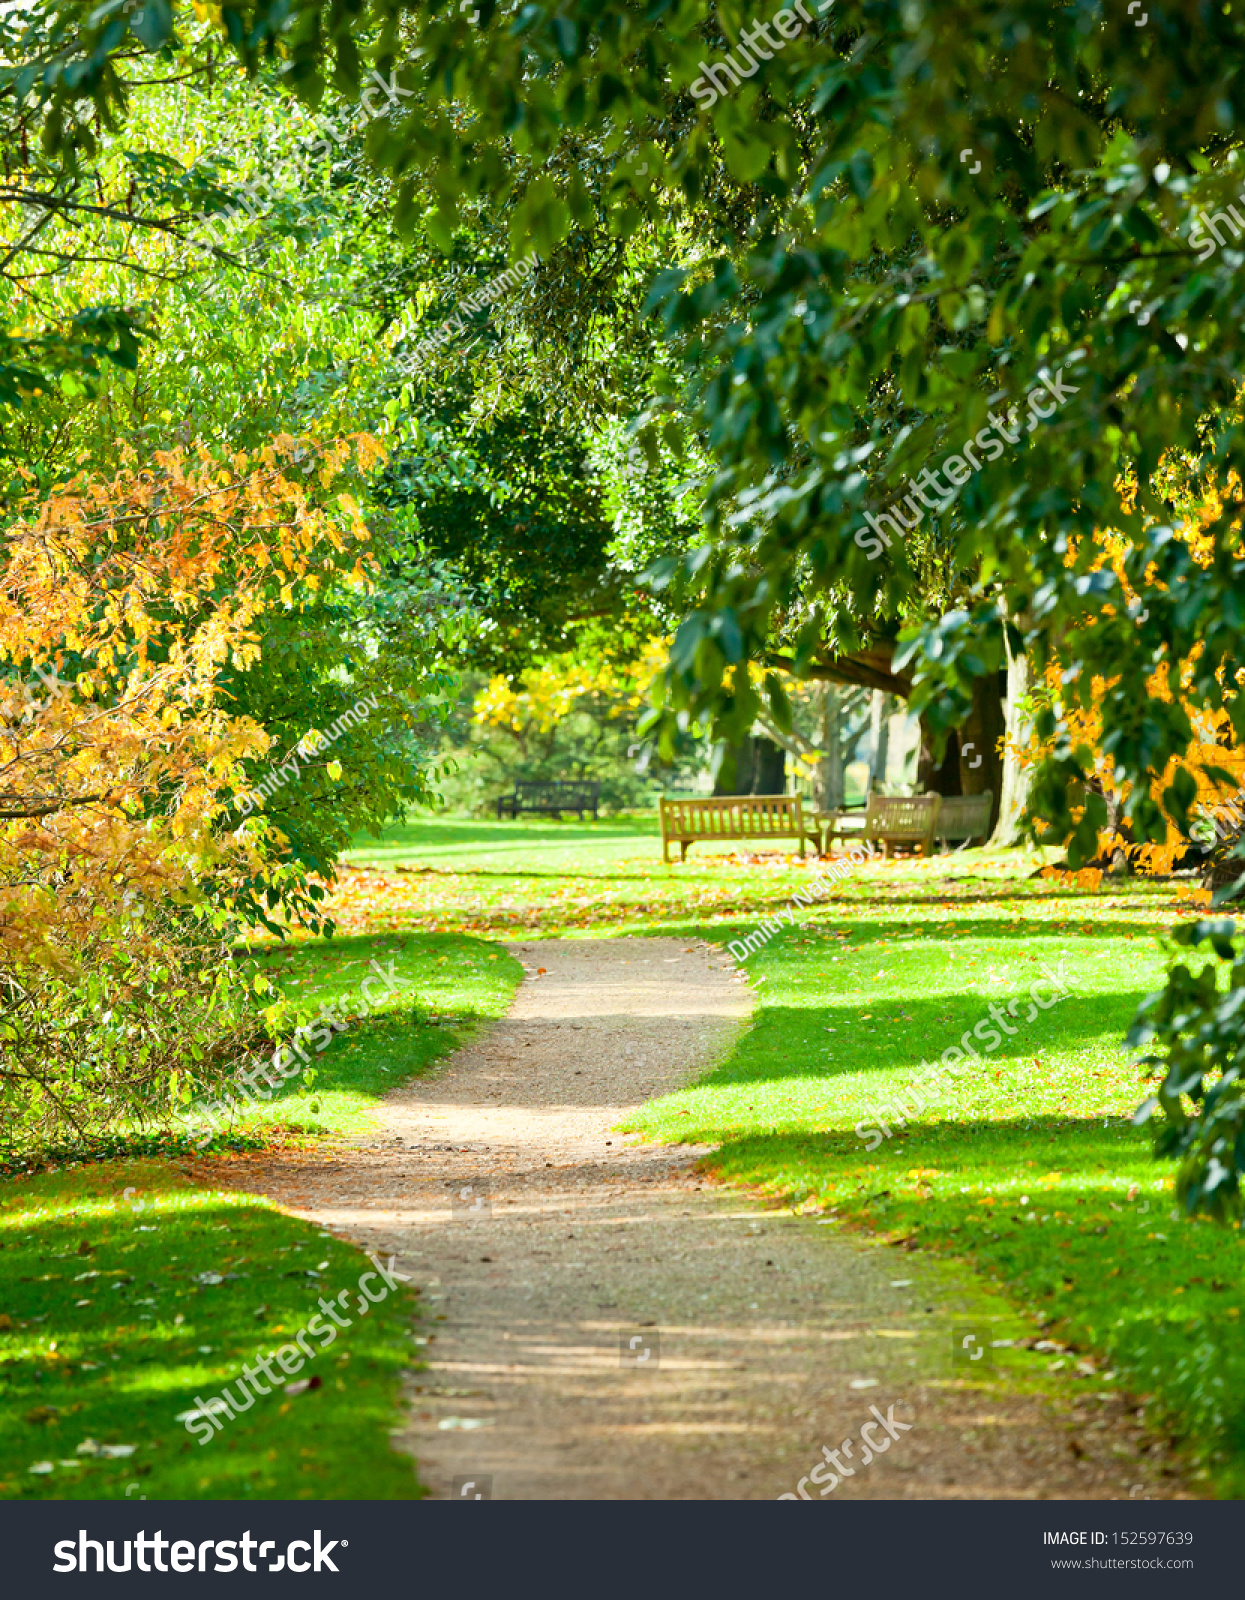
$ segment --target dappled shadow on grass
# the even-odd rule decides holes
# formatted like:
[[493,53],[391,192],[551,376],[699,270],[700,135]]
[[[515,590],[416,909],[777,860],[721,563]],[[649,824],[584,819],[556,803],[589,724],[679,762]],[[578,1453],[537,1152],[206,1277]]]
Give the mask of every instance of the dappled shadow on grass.
[[[323,1002],[336,1003],[340,1015],[354,1020],[320,1052],[310,1046],[311,1068],[281,1081],[259,1108],[246,1112],[246,1126],[296,1115],[295,1131],[327,1132],[310,1108],[332,1094],[347,1094],[371,1103],[463,1045],[482,1024],[507,1009],[520,969],[512,959],[471,935],[404,931],[346,936],[269,952],[263,964],[282,989],[289,1017],[278,1033],[282,1041],[292,1038],[298,1026],[313,1021]],[[371,1014],[359,1001],[362,982],[378,967],[391,972],[400,989],[387,995]],[[300,993],[294,981],[301,976],[309,981]]]
[[[1092,905],[1106,896],[1097,892],[1073,887],[1025,889],[1020,882],[999,885],[994,890],[961,892],[957,884],[975,880],[957,879],[947,883],[946,892],[939,893],[932,887],[924,885],[924,892],[915,892],[903,885],[887,886],[884,880],[871,879],[868,884],[884,889],[891,888],[895,891],[886,895],[887,904],[945,905],[949,899],[964,903],[1006,901],[1022,903],[1042,903],[1061,900],[1074,900],[1086,905]],[[1171,886],[1165,882],[1151,890],[1125,890],[1113,885],[1117,898],[1122,893],[1144,905],[1146,901],[1170,898]]]
[[659,833],[659,821],[656,816],[641,818],[604,817],[594,821],[588,816],[582,820],[564,813],[561,818],[531,817],[527,820],[485,818],[454,821],[433,818],[408,821],[391,825],[374,841],[364,836],[366,842],[375,842],[383,846],[421,839],[427,842],[474,843],[486,844],[499,839],[530,842],[551,831],[581,830],[587,838],[618,837],[645,837],[652,833]]
[[[79,1144],[40,1147],[37,1151],[6,1150],[0,1145],[0,1178],[27,1174],[68,1165],[96,1163],[121,1159],[136,1160],[154,1156],[185,1158],[201,1153],[202,1147],[195,1136],[181,1131],[151,1134],[108,1134],[89,1145]],[[216,1135],[207,1147],[215,1151],[241,1151],[262,1148],[263,1141],[254,1136],[239,1134],[233,1136]]]
[[871,1153],[850,1133],[750,1135],[727,1140],[706,1162],[717,1174],[799,1201],[814,1198],[851,1224],[880,1234],[896,1245],[965,1255],[1005,1286],[1012,1299],[1033,1313],[1043,1331],[1074,1346],[1082,1356],[1097,1352],[1084,1381],[1101,1383],[1100,1372],[1114,1369],[1117,1383],[1135,1396],[1151,1396],[1167,1425],[1210,1462],[1225,1491],[1238,1495],[1245,1484],[1245,1344],[1239,1334],[1245,1303],[1245,1243],[1239,1231],[1172,1215],[1171,1167],[1153,1162],[1146,1135],[1123,1120],[1034,1117],[1003,1122],[916,1124]]
[[[12,1327],[0,1328],[0,1367],[6,1399],[0,1414],[0,1498],[121,1498],[128,1487],[153,1499],[412,1497],[417,1491],[409,1463],[391,1455],[387,1442],[401,1374],[412,1353],[405,1329],[410,1301],[402,1289],[360,1316],[353,1308],[355,1286],[370,1264],[355,1250],[253,1199],[192,1191],[153,1162],[0,1187],[0,1303]],[[244,1365],[290,1341],[317,1312],[319,1298],[347,1290],[350,1325],[304,1369],[321,1384],[293,1397],[279,1384],[203,1445],[176,1417],[238,1379]],[[137,1447],[121,1459],[76,1452],[86,1442]],[[29,1472],[40,1460],[54,1464],[50,1473]]]
[[[945,915],[936,921],[916,918],[886,922],[860,919],[852,914],[853,907],[827,903],[821,909],[822,914],[774,937],[766,948],[770,950],[781,949],[785,941],[815,936],[824,929],[835,927],[851,931],[851,944],[845,948],[863,947],[883,938],[892,941],[896,938],[974,938],[1013,942],[1026,938],[1052,939],[1074,937],[1084,931],[1084,919],[1074,919],[1080,926],[1057,923],[1048,918],[1026,917],[1020,909],[1007,920]],[[1099,922],[1086,932],[1087,937],[1101,938],[1130,936],[1134,939],[1146,940],[1154,936],[1145,925],[1127,921]],[[824,912],[840,912],[844,914],[828,916]],[[912,930],[920,927],[919,935]]]
[[[1160,931],[1134,921],[1098,921],[1086,932],[1083,918],[1072,920],[1072,926],[1017,911],[1006,920],[945,914],[936,920],[917,917],[887,921],[860,918],[860,903],[838,899],[819,902],[789,927],[785,925],[756,953],[740,962],[743,971],[757,970],[758,958],[797,954],[804,959],[815,959],[815,951],[797,949],[802,940],[813,946],[825,939],[827,954],[862,952],[882,941],[913,940],[912,952],[919,950],[917,941],[982,939],[1008,946],[1029,939],[1043,940],[1123,937],[1137,942],[1140,949]],[[636,935],[649,930],[662,935],[703,939],[721,947],[726,955],[731,941],[744,941],[784,897],[781,891],[770,900],[742,906],[737,898],[714,902],[705,918],[691,918],[686,903],[624,904],[602,908],[612,916],[630,915]],[[514,920],[538,912],[555,924],[564,907],[551,902],[529,912],[508,911],[504,914]],[[482,925],[490,914],[486,907],[478,915]],[[844,932],[850,936],[845,943],[834,937]]]
[[[992,1049],[972,1031],[979,1021],[994,1025],[987,1008],[992,1000],[1006,1013],[1007,991],[984,993],[969,992],[926,999],[880,997],[856,1003],[767,1004],[729,1059],[695,1083],[698,1090],[743,1084],[757,1084],[818,1076],[831,1079],[862,1072],[908,1072],[939,1059],[950,1047],[962,1051],[965,1031],[981,1057],[979,1067],[967,1060],[949,1063],[965,1070],[953,1081],[967,1083],[977,1071],[1041,1051],[1045,1053],[1099,1039],[1105,1033],[1119,1033],[1131,1018],[1146,991],[1128,990],[1106,995],[1069,995],[1044,1012],[1026,998],[1007,1021],[1017,1032]],[[862,1033],[866,1021],[873,1032]]]

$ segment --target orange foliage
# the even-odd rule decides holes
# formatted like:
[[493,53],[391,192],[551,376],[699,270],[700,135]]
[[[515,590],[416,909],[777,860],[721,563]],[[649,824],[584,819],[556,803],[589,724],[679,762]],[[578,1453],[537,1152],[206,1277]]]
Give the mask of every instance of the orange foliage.
[[[1230,723],[1226,712],[1200,708],[1190,709],[1189,718],[1198,734],[1183,754],[1149,779],[1150,796],[1159,804],[1179,768],[1188,772],[1196,784],[1195,808],[1210,813],[1245,784],[1245,750],[1232,748]],[[1131,786],[1117,783],[1111,762],[1101,754],[1103,738],[1100,702],[1117,681],[1095,676],[1091,686],[1091,704],[1087,707],[1068,705],[1062,696],[1062,664],[1054,659],[1045,670],[1045,690],[1060,713],[1062,729],[1073,745],[1093,752],[1092,772],[1107,799],[1123,801]],[[1208,482],[1202,486],[1199,507],[1178,531],[1199,565],[1208,565],[1214,553],[1208,528],[1222,516],[1226,504],[1245,500],[1239,476],[1231,471],[1225,489]],[[1165,874],[1188,846],[1188,839],[1170,816],[1164,842],[1135,843],[1107,830],[1099,834],[1099,854],[1105,857],[1120,848],[1144,871]],[[1190,676],[1188,663],[1166,663],[1149,678],[1144,689],[1147,698],[1170,702]],[[1123,565],[1124,545],[1109,532],[1095,535],[1103,550],[1098,566],[1112,566],[1131,606],[1137,600],[1126,582]],[[1026,746],[1011,749],[1022,765],[1037,761],[1053,747],[1054,739],[1044,745],[1033,737]],[[1081,887],[1096,887],[1102,873],[1088,867],[1077,874],[1051,874],[1074,878]],[[1211,772],[1212,767],[1232,775],[1231,784]],[[1238,685],[1245,681],[1244,668],[1237,676]]]
[[330,572],[363,584],[369,564],[368,531],[345,485],[346,475],[381,458],[376,440],[362,436],[324,448],[283,436],[255,457],[219,458],[205,449],[166,452],[109,480],[80,478],[22,506],[0,539],[0,662],[18,670],[0,679],[0,961],[62,971],[73,965],[81,931],[110,921],[129,928],[141,900],[189,904],[235,876],[261,873],[262,819],[226,834],[215,821],[242,785],[240,760],[267,750],[268,736],[251,719],[234,714],[222,698],[218,680],[225,665],[247,666],[259,653],[258,621],[265,609],[300,605]]

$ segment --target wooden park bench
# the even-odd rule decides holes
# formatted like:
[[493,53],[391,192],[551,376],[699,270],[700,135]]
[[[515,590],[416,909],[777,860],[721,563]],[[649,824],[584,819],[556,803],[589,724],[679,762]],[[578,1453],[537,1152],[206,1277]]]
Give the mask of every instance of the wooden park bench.
[[942,797],[933,837],[944,842],[960,841],[961,845],[979,838],[984,845],[988,836],[993,804],[992,790],[969,796]]
[[917,845],[923,855],[930,856],[941,805],[947,803],[938,795],[903,797],[870,795],[862,824],[859,817],[847,817],[840,813],[827,813],[823,834],[823,853],[828,853],[830,843],[836,838],[882,843],[885,855],[889,857],[895,844]]
[[678,842],[681,852],[680,861],[685,860],[688,847],[694,842],[709,840],[767,840],[788,838],[799,840],[801,857],[805,854],[805,841],[811,842],[820,850],[819,834],[804,819],[801,800],[798,796],[722,796],[687,799],[661,799],[660,808],[664,860],[669,863],[669,845]]
[[590,810],[597,819],[601,787],[601,780],[532,780],[516,782],[513,794],[499,797],[497,801],[497,817],[508,814],[512,819],[521,814],[542,814],[558,816],[564,811],[576,811],[581,821],[585,810]]

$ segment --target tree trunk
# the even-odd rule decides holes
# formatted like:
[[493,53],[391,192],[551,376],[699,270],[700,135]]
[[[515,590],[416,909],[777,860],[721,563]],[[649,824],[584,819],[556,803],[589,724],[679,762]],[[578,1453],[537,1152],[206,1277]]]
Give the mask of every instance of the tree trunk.
[[752,793],[759,795],[781,795],[785,793],[786,783],[786,751],[773,740],[763,735],[756,735],[754,741],[755,758],[753,770],[754,778]]
[[1028,659],[1023,653],[1013,657],[1009,652],[1007,672],[1006,747],[1004,752],[1000,802],[996,827],[990,842],[991,847],[1012,847],[1020,843],[1020,821],[1028,803],[1031,786],[1031,767],[1021,767],[1011,750],[1012,744],[1023,745],[1029,736],[1029,725],[1019,710],[1019,700],[1028,692],[1030,685],[1030,671]]
[[844,769],[842,743],[842,706],[837,689],[828,683],[822,686],[822,718],[821,755],[818,765],[818,793],[816,799],[818,810],[840,809],[844,802]]
[[733,776],[728,780],[721,773],[716,780],[713,792],[715,796],[745,795],[753,793],[753,777],[755,758],[755,740],[750,736],[730,747],[730,755],[733,759]]
[[993,796],[990,827],[985,831],[988,838],[999,815],[1003,775],[1003,762],[999,747],[1006,730],[999,673],[992,672],[973,680],[973,705],[969,716],[960,729],[960,792],[965,795],[981,794],[989,789]]
[[872,752],[870,766],[871,790],[876,790],[885,783],[889,749],[889,696],[883,690],[873,690],[871,694],[871,730]]
[[940,764],[935,763],[933,734],[921,717],[921,740],[917,770],[917,792],[921,794],[934,793],[949,797],[962,793],[960,781],[960,746],[958,732],[954,729],[948,734],[944,756]]

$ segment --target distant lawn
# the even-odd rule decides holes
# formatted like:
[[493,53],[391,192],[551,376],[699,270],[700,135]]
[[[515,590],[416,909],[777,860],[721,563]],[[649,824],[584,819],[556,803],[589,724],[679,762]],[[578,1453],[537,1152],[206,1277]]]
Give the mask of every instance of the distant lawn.
[[574,817],[523,817],[513,820],[414,814],[406,822],[391,824],[377,840],[361,836],[344,858],[349,862],[385,867],[401,862],[454,866],[462,865],[481,870],[512,872],[528,870],[547,872],[567,871],[651,854],[654,839],[660,860],[660,825],[655,809],[651,815],[635,814],[580,822]]
[[[1019,883],[1013,897],[983,887],[963,860],[933,895],[919,891],[920,868],[900,868],[885,897],[817,910],[747,960],[761,1000],[754,1025],[725,1064],[692,1087],[647,1105],[628,1126],[657,1139],[719,1144],[709,1163],[721,1176],[818,1208],[895,1241],[963,1256],[991,1276],[1046,1336],[1075,1348],[1039,1358],[1088,1386],[1118,1385],[1150,1406],[1226,1495],[1245,1492],[1245,1356],[1240,1321],[1245,1301],[1245,1241],[1238,1232],[1173,1216],[1170,1166],[1155,1163],[1130,1116],[1146,1092],[1119,1044],[1140,998],[1163,982],[1163,959],[1147,929],[1173,920],[1170,888],[1145,882],[1090,898]],[[1018,1031],[992,1050],[976,1035],[980,1059],[958,1078],[942,1078],[907,1127],[890,1118],[891,1138],[882,1137],[885,1104],[901,1096],[923,1060],[932,1063],[1000,1005],[1022,996],[1007,1023]],[[1061,958],[1072,993],[1026,1022],[1032,980]],[[715,928],[710,936],[724,943],[740,930]]]
[[[196,1187],[182,1162],[166,1159],[73,1163],[31,1176],[0,1178],[0,1498],[286,1499],[411,1498],[420,1493],[412,1463],[389,1448],[402,1374],[419,1355],[409,1330],[411,1296],[400,1289],[357,1316],[305,1370],[319,1385],[290,1396],[280,1383],[206,1444],[177,1417],[238,1380],[243,1365],[293,1339],[318,1311],[318,1298],[347,1292],[345,1317],[371,1264],[361,1252],[251,1196]],[[290,1079],[268,1104],[237,1117],[234,1132],[270,1143],[305,1143],[368,1129],[382,1096],[451,1051],[508,1007],[522,968],[502,950],[465,936],[408,933],[296,943],[260,956],[288,1005],[288,1028],[313,1015],[322,999],[351,999],[375,959],[401,986],[379,1013],[359,1020],[316,1059],[314,1083]]]
[[[795,842],[696,844],[684,863],[663,864],[657,818],[603,819],[599,824],[521,818],[518,822],[432,817],[392,826],[377,840],[357,838],[330,904],[341,928],[354,934],[420,928],[433,932],[461,932],[492,938],[530,938],[667,932],[682,937],[703,925],[737,923],[778,909],[817,878],[817,859],[811,850],[802,860]],[[982,893],[1050,900],[1053,886],[1043,882],[1014,884],[1040,865],[1042,857],[1021,851],[975,853],[911,864],[872,862],[832,892],[840,900],[910,894],[915,884],[935,883],[949,872],[960,882],[970,870]],[[1145,890],[1128,885],[1130,915],[1146,905]]]

